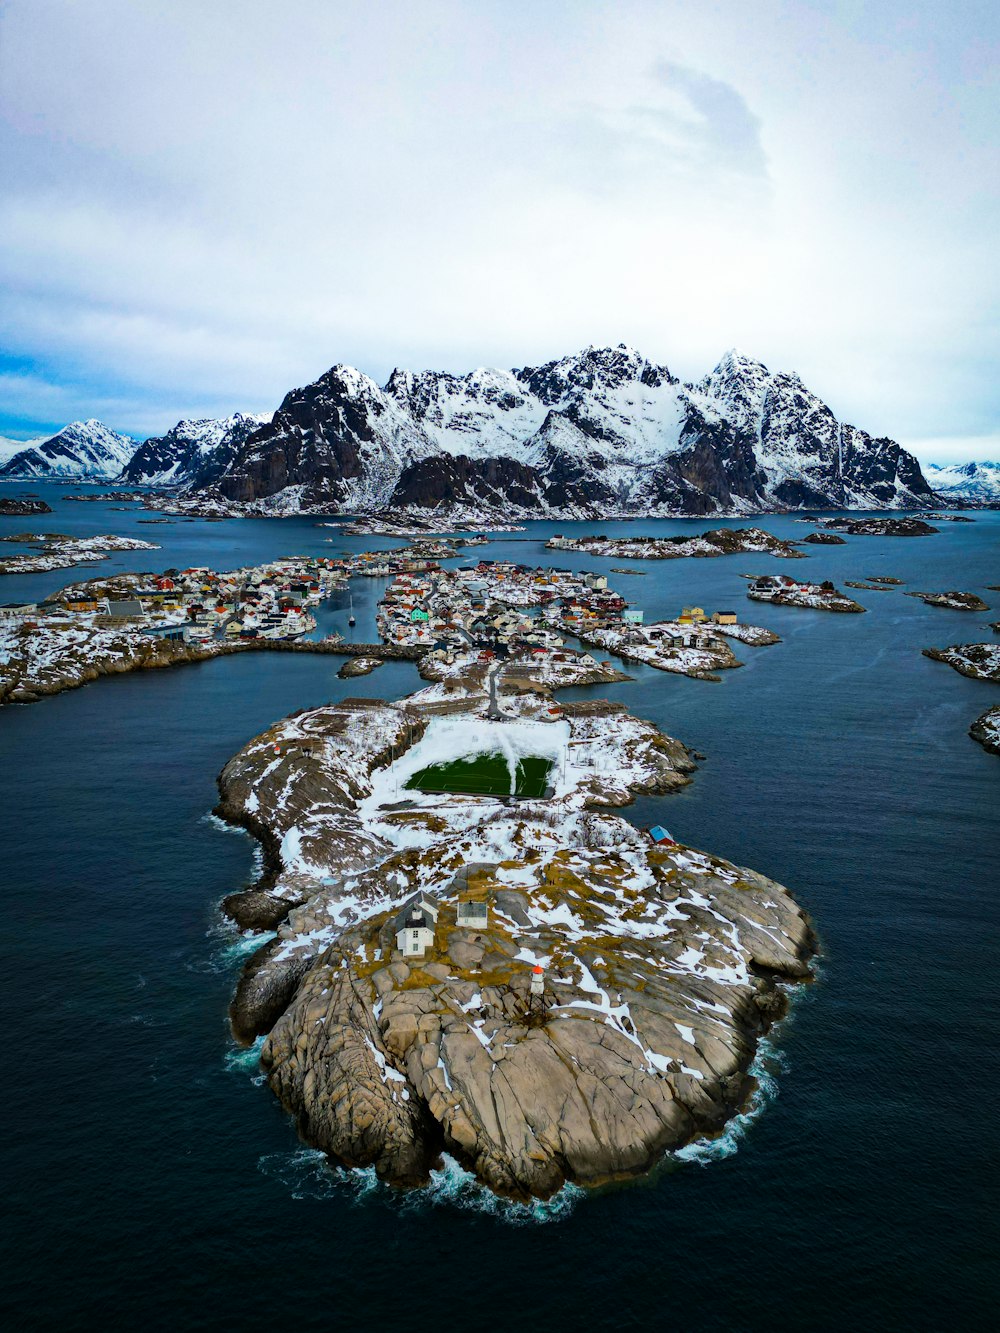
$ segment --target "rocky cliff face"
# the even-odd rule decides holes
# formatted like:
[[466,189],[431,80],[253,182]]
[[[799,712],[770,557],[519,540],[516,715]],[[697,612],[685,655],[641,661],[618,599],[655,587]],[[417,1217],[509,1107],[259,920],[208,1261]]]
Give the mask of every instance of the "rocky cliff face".
[[480,369],[463,376],[395,370],[383,389],[352,367],[336,366],[317,382],[288,394],[272,421],[249,436],[215,485],[226,500],[263,502],[346,511],[407,506],[426,508],[457,503],[523,514],[604,515],[747,513],[774,508],[927,506],[935,501],[915,459],[890,439],[876,439],[838,419],[795,375],[771,372],[761,363],[731,352],[699,384],[683,385],[666,369],[623,346],[587,350],[545,365],[507,371]]

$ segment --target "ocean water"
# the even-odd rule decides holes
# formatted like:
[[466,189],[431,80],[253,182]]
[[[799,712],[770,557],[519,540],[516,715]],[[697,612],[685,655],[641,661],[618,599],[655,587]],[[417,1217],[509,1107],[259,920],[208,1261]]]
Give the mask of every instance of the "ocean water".
[[[628,665],[633,682],[603,690],[707,756],[681,795],[636,801],[629,818],[665,822],[677,837],[779,878],[813,916],[824,948],[818,976],[760,1052],[756,1103],[720,1141],[687,1149],[643,1182],[590,1194],[570,1188],[544,1207],[497,1203],[447,1161],[429,1190],[401,1197],[366,1173],[337,1173],[302,1143],[260,1078],[255,1050],[241,1051],[229,1039],[225,1006],[250,944],[219,920],[218,900],[255,876],[254,842],[211,819],[217,771],[248,738],[286,712],[352,694],[396,697],[421,685],[412,664],[389,663],[369,677],[340,682],[335,658],[260,654],[101,681],[35,705],[0,710],[0,809],[3,813],[6,1215],[0,1307],[15,1328],[351,1328],[543,1325],[700,1330],[992,1327],[997,1271],[997,990],[994,974],[1000,910],[1000,762],[967,737],[968,725],[1000,692],[920,656],[922,647],[988,639],[1000,598],[1000,514],[982,514],[925,539],[849,538],[846,546],[811,549],[809,563],[747,557],[635,564],[647,574],[615,581],[652,619],[692,602],[774,627],[784,642],[766,650],[734,645],[745,666],[712,685]],[[394,543],[340,536],[310,519],[140,525],[141,511],[59,501],[65,488],[33,486],[57,507],[32,530],[133,533],[163,544],[163,551],[115,555],[99,569],[242,564],[285,553],[373,548]],[[990,615],[942,611],[896,592],[855,593],[869,614],[842,616],[748,603],[740,573],[780,570],[836,580],[893,573],[911,588],[977,590],[995,609]],[[544,552],[544,538],[573,525],[537,523],[486,548],[525,561],[607,569],[620,562]],[[4,579],[2,601],[36,598],[90,571]],[[379,583],[354,582],[358,638],[370,637]],[[712,525],[701,520],[603,526],[636,532],[693,532]],[[323,609],[320,631],[346,626],[346,598]],[[778,535],[803,536],[809,528],[782,516],[762,521]],[[4,531],[23,531],[28,520],[3,519]]]

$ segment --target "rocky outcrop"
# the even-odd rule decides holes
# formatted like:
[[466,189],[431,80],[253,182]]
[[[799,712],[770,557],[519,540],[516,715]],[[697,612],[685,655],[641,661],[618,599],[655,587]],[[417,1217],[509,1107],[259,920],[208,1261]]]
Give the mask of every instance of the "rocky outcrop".
[[348,660],[338,671],[338,677],[347,678],[368,675],[383,664],[382,659],[369,656],[359,656]]
[[904,518],[874,518],[856,519],[838,518],[825,520],[828,525],[851,535],[863,535],[913,537],[935,534],[940,530],[920,519],[905,516]]
[[966,592],[954,591],[934,593],[913,591],[903,594],[920,599],[929,605],[949,609],[981,612],[989,609],[988,605],[976,594]]
[[16,498],[0,498],[0,517],[22,517],[39,515],[53,512],[51,508],[45,501],[38,499]]
[[101,677],[201,661],[242,649],[241,644],[188,644],[137,634],[126,627],[99,629],[83,619],[71,618],[49,626],[0,621],[0,704],[37,702],[41,698],[77,688]]
[[616,558],[660,560],[690,557],[707,558],[742,553],[768,554],[784,558],[804,558],[804,554],[796,549],[794,544],[757,527],[731,529],[723,528],[707,531],[697,536],[647,537],[613,537],[594,535],[572,537],[554,536],[545,543],[548,549],[581,551],[588,554]]
[[971,678],[992,681],[1000,681],[1000,645],[987,643],[953,645],[943,649],[928,648],[923,650],[923,655],[951,666],[961,674]]
[[111,552],[160,549],[157,545],[137,539],[108,534],[91,537],[73,537],[57,533],[17,533],[0,537],[0,541],[33,546],[35,553],[17,555],[0,559],[0,575],[31,574],[92,563],[106,559]]
[[1000,705],[994,705],[979,717],[970,727],[970,735],[976,740],[989,752],[1000,755]]
[[[680,849],[661,853],[557,853],[489,867],[495,890],[487,927],[459,926],[450,901],[440,911],[432,951],[417,962],[395,952],[395,913],[383,913],[344,932],[312,965],[265,1043],[262,1060],[270,1082],[307,1140],[347,1165],[374,1165],[380,1175],[398,1184],[421,1184],[442,1150],[449,1151],[493,1191],[518,1197],[551,1195],[567,1180],[593,1185],[646,1171],[668,1150],[721,1127],[746,1095],[748,1066],[758,1037],[772,1022],[775,977],[802,978],[813,942],[808,924],[781,886],[720,861]],[[533,1010],[529,988],[535,958],[546,961],[546,990]]]
[[[294,1116],[302,1137],[346,1166],[369,1166],[397,1185],[420,1185],[446,1150],[498,1194],[548,1197],[568,1180],[591,1185],[644,1172],[667,1150],[720,1127],[745,1098],[756,1039],[785,1008],[778,981],[804,979],[814,943],[809,923],[784,888],[750,871],[675,844],[655,847],[622,819],[593,807],[628,801],[636,790],[675,790],[693,767],[684,747],[614,705],[591,700],[564,705],[560,722],[531,698],[519,698],[506,723],[490,723],[470,698],[465,719],[434,721],[434,686],[399,705],[359,699],[294,715],[251,742],[220,775],[221,812],[257,831],[274,857],[269,892],[282,892],[296,874],[298,904],[243,973],[232,1008],[234,1031],[243,1041],[267,1031],[261,1059],[271,1087]],[[448,736],[455,744],[566,746],[553,797],[506,806],[491,798],[429,794],[405,785]],[[429,904],[431,941],[419,958],[399,953],[396,934],[403,906],[417,893]],[[475,922],[459,911],[469,901],[480,904]]]
[[844,538],[832,532],[813,532],[803,539],[804,543],[826,545],[837,545],[846,544]]

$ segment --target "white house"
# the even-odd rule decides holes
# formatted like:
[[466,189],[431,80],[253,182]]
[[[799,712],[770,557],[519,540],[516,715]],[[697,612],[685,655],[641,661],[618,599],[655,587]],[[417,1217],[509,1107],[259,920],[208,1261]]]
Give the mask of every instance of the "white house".
[[433,948],[435,936],[433,919],[415,906],[409,912],[396,932],[397,949],[406,957],[423,957],[428,948]]
[[439,908],[435,898],[419,892],[406,905],[397,920],[396,941],[398,950],[406,956],[413,957],[422,957],[428,949],[434,946],[436,921],[439,913]]

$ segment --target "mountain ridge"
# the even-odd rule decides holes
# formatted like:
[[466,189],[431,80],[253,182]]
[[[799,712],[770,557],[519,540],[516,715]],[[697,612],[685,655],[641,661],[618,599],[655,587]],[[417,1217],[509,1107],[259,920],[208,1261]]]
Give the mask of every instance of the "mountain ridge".
[[31,441],[0,466],[0,479],[64,479],[115,480],[135,452],[137,442],[132,437],[120,434],[94,418],[84,421],[72,422],[54,435],[39,441]]
[[62,477],[162,487],[222,512],[370,512],[388,509],[502,512],[511,517],[623,517],[760,513],[772,510],[917,508],[940,504],[915,457],[889,438],[872,436],[842,420],[792,372],[777,371],[733,348],[701,379],[687,383],[627,345],[594,347],[535,366],[500,369],[480,367],[463,374],[394,369],[382,387],[356,367],[338,363],[309,384],[289,391],[273,414],[235,414],[221,419],[183,419],[167,432],[139,443],[96,422],[74,423],[46,441],[35,441],[0,467],[0,479]]
[[954,500],[971,503],[1000,504],[1000,461],[985,460],[945,465],[925,465],[929,482],[936,493],[946,500]]
[[211,491],[227,502],[281,509],[292,496],[297,506],[353,513],[377,508],[502,505],[524,517],[540,511],[557,516],[752,513],[774,508],[909,508],[936,503],[916,459],[896,443],[844,423],[793,374],[770,372],[764,364],[733,350],[699,382],[684,384],[668,370],[623,345],[594,348],[535,367],[501,370],[478,368],[461,377],[443,372],[394,370],[383,388],[351,366],[335,365],[317,380],[286,395],[271,421],[252,434]]

